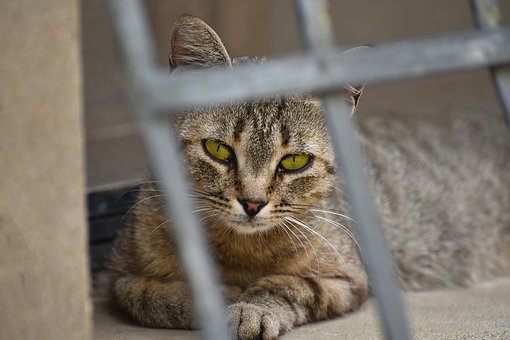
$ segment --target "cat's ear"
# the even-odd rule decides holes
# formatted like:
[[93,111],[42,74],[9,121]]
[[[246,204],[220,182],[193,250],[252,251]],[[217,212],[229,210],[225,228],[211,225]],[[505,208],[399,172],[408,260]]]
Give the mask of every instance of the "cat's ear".
[[204,68],[216,66],[230,66],[231,62],[230,58],[223,43],[214,30],[201,20],[193,16],[185,15],[179,18],[174,25],[173,31],[171,35],[171,49],[169,57],[170,67],[173,69],[179,67],[193,67]]
[[[364,85],[365,84],[354,84],[356,85],[351,85],[344,87],[343,91],[346,98],[351,104],[352,106],[352,114],[354,114],[359,102],[359,100],[363,91]],[[359,46],[350,49],[344,52],[345,53],[349,53],[358,52],[365,49],[369,49],[371,47],[367,46]]]
[[352,107],[352,113],[353,115],[358,105],[364,86],[364,84],[362,85],[351,85],[344,87],[344,94],[347,100],[351,103]]

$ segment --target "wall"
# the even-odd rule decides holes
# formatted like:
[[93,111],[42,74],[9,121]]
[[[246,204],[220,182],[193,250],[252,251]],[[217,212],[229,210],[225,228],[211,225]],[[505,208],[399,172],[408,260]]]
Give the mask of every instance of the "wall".
[[0,273],[0,339],[88,339],[91,335],[91,306],[89,300],[89,286],[86,245],[83,132],[82,125],[80,34],[79,23],[79,2],[75,0],[0,0]]

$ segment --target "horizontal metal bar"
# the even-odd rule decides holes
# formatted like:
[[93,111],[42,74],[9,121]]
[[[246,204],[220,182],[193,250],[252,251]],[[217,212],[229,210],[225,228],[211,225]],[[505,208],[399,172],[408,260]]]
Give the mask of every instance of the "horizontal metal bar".
[[346,53],[333,49],[319,54],[311,53],[291,57],[257,65],[235,68],[228,72],[223,69],[215,69],[193,74],[182,73],[168,76],[168,72],[151,72],[150,87],[151,102],[157,110],[178,110],[195,106],[206,106],[238,100],[248,100],[263,96],[272,96],[287,93],[305,92],[322,94],[332,92],[343,85],[351,83],[371,83],[422,76],[429,74],[501,64],[510,61],[510,28],[483,30],[452,34],[445,36],[414,41],[383,44],[374,48]]

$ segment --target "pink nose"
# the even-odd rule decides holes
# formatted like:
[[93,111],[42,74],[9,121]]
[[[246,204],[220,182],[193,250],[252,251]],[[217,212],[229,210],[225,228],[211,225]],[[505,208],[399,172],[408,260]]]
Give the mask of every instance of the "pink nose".
[[258,214],[263,207],[268,203],[266,202],[260,201],[256,201],[244,200],[238,199],[247,215],[251,218]]

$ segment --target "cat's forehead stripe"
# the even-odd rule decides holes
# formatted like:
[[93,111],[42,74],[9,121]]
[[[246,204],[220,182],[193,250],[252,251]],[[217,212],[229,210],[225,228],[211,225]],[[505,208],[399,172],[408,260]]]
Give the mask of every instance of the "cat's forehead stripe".
[[268,163],[272,161],[279,146],[277,144],[282,124],[283,122],[279,118],[280,114],[278,111],[279,106],[277,102],[273,101],[265,101],[248,104],[249,110],[246,110],[247,114],[252,115],[248,121],[252,123],[249,128],[250,134],[246,140],[246,151],[249,155],[250,165],[255,172],[260,172],[263,168],[267,167]]

